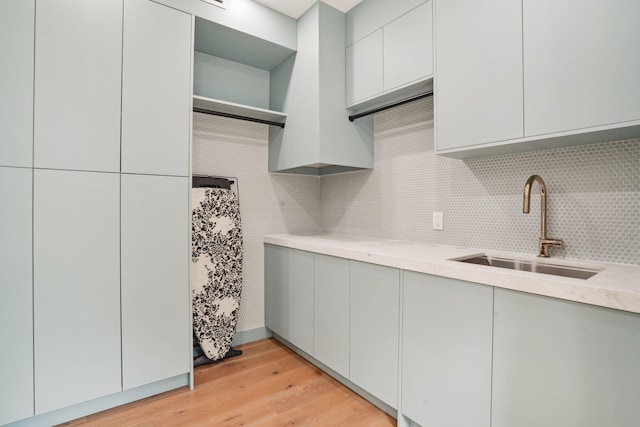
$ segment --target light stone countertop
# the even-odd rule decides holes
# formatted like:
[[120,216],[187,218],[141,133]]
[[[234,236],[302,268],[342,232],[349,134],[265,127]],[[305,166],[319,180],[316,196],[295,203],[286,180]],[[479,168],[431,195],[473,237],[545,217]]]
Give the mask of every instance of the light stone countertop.
[[[487,285],[627,311],[640,314],[640,266],[617,264],[563,260],[551,257],[543,260],[532,255],[527,255],[440,245],[324,234],[277,234],[264,236],[264,243],[359,261],[388,266],[406,270],[452,278]],[[481,253],[501,257],[509,257],[555,264],[598,269],[603,270],[594,276],[586,280],[457,262],[451,260]]]

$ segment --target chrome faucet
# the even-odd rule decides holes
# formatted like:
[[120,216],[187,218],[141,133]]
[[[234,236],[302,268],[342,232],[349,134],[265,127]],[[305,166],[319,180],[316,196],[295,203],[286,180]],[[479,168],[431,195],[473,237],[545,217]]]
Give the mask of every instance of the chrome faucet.
[[524,188],[523,201],[523,213],[528,214],[530,211],[530,203],[531,187],[534,182],[537,182],[540,190],[541,200],[541,232],[539,240],[539,257],[549,257],[549,246],[560,247],[563,245],[562,240],[550,239],[546,237],[546,188],[543,179],[537,175],[532,175],[527,180]]

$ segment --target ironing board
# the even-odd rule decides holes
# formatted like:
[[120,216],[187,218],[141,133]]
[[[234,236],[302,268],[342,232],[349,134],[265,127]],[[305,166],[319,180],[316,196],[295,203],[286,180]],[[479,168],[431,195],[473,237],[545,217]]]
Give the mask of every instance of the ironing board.
[[242,261],[243,255],[241,223],[238,199],[229,188],[192,188],[192,270],[191,274],[193,306],[193,326],[194,334],[205,356],[211,361],[216,361],[225,357],[230,351],[237,323],[242,287]]

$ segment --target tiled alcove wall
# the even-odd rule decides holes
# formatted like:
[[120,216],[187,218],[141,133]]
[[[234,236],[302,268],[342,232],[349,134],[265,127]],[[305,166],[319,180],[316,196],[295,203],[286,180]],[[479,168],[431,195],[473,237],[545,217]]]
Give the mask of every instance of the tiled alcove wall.
[[193,114],[193,174],[238,177],[238,184],[244,248],[242,298],[237,330],[246,331],[264,326],[264,284],[263,235],[273,233],[293,233],[317,230],[319,222],[319,178],[310,176],[273,174],[267,172],[268,129],[266,125],[252,123],[198,113]]
[[[640,264],[640,140],[622,141],[461,161],[435,155],[433,151],[433,99],[426,99],[378,114],[375,119],[375,169],[322,177],[320,188],[321,229],[325,232],[517,252],[535,255],[540,227],[540,204],[537,186],[532,195],[531,215],[522,214],[522,193],[525,181],[532,174],[541,175],[547,184],[548,198],[548,237],[564,239],[565,248],[551,250],[554,257],[632,264]],[[444,231],[432,230],[432,215],[434,211],[444,212]]]

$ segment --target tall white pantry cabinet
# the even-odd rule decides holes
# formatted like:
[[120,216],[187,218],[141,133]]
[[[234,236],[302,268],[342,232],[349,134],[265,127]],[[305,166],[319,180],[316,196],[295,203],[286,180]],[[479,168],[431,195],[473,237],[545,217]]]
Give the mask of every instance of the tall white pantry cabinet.
[[0,104],[0,342],[0,425],[33,414],[33,325],[32,306],[33,302],[32,275],[32,146],[34,8],[34,3],[22,0],[0,1]]
[[191,101],[192,16],[148,0],[97,0],[90,2],[75,0],[6,0],[0,3],[0,67],[3,71],[0,101],[0,254],[0,425],[51,412],[179,376],[185,385],[190,371],[189,282],[189,160]]

